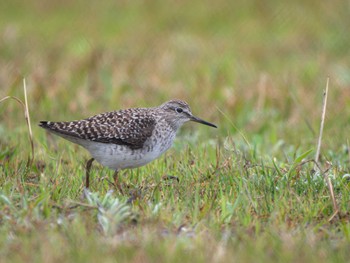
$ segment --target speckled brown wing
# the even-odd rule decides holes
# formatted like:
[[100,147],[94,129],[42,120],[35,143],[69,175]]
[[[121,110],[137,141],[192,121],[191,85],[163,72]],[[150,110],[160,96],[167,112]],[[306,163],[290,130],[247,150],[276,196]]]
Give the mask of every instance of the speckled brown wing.
[[142,148],[145,141],[152,135],[156,122],[154,118],[143,109],[129,109],[99,114],[83,120],[67,122],[50,122],[42,121],[39,125],[44,128],[58,134],[69,136],[86,140],[104,143],[111,143],[119,145],[124,145],[128,146],[132,149],[138,149]]

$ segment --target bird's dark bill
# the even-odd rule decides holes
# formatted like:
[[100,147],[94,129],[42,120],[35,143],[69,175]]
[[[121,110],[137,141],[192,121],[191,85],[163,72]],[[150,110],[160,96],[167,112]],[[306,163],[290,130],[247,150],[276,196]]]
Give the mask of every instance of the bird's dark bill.
[[194,116],[192,116],[191,121],[192,121],[203,124],[209,126],[216,128],[217,128],[217,126],[204,120]]

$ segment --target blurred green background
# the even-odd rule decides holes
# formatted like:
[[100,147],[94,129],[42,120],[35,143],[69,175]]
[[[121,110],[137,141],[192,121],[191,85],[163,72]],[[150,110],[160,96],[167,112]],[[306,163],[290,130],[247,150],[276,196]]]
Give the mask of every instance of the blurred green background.
[[[349,65],[350,61],[350,21],[348,1],[249,1],[36,1],[0,1],[0,96],[11,95],[22,96],[22,79],[26,77],[33,120],[46,119],[60,120],[86,117],[99,112],[129,107],[157,105],[171,98],[180,98],[188,101],[196,113],[219,124],[221,136],[235,133],[230,121],[248,134],[262,134],[266,130],[291,143],[301,143],[298,134],[315,137],[318,127],[323,90],[328,76],[331,86],[327,125],[330,134],[341,133],[349,128],[349,115],[350,75]],[[1,120],[12,126],[17,113],[13,106],[1,107]],[[345,137],[343,141],[329,142],[337,147],[346,142]]]

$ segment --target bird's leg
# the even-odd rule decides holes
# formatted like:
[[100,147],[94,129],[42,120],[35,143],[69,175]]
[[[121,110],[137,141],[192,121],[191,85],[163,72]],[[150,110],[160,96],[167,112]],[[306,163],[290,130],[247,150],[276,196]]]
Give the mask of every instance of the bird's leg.
[[115,188],[116,187],[117,187],[119,191],[122,195],[124,195],[123,190],[119,182],[119,177],[118,175],[119,171],[117,170],[116,169],[113,175]]
[[94,158],[92,158],[88,160],[86,166],[86,188],[89,188],[89,177],[92,164],[92,163],[94,160]]

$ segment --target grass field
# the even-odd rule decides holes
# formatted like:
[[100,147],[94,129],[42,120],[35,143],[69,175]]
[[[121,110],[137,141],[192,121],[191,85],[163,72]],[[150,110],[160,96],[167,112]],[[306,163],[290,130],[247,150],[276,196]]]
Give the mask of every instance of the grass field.
[[[350,144],[349,140],[350,116],[350,6],[348,1],[277,1],[161,1],[15,1],[0,2],[0,99],[13,95],[24,102],[23,81],[25,77],[35,156],[32,156],[28,130],[21,105],[11,98],[0,102],[0,262],[315,262],[350,262]],[[91,188],[84,198],[85,164],[89,157],[85,150],[62,139],[48,134],[36,125],[41,120],[70,120],[83,118],[102,112],[131,107],[156,106],[173,97],[188,101],[195,115],[218,125],[218,130],[195,124],[187,124],[182,128],[172,149],[159,159],[141,168],[123,171],[121,177],[126,194],[122,196],[110,183],[113,172],[95,163],[93,167]],[[314,162],[320,126],[324,91],[329,76],[328,101],[318,170]],[[337,211],[328,186],[332,182]],[[180,180],[162,180],[165,175],[177,176]]]

